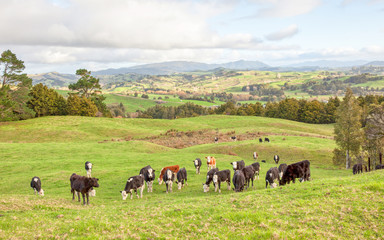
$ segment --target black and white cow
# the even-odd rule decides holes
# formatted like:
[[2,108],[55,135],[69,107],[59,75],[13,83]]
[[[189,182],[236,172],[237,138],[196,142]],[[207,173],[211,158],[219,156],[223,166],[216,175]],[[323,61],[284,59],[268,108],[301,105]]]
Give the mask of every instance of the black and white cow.
[[77,193],[79,203],[80,201],[80,193],[82,194],[83,202],[84,206],[85,204],[85,195],[87,199],[87,206],[89,203],[89,198],[90,194],[92,197],[93,188],[95,187],[99,187],[98,181],[99,179],[98,178],[94,178],[83,176],[78,175],[74,173],[73,173],[70,178],[71,192],[73,196],[72,200],[75,200],[75,193]]
[[255,171],[254,167],[251,165],[244,167],[241,171],[243,172],[245,179],[245,181],[247,185],[246,190],[249,186],[250,181],[252,181],[252,186],[253,188],[253,183],[254,179]]
[[258,162],[256,162],[250,165],[254,168],[255,173],[254,176],[254,180],[256,180],[256,175],[258,180],[259,180],[259,176],[261,168],[260,163]]
[[256,161],[258,158],[258,153],[257,152],[253,152],[253,159]]
[[259,138],[259,143],[262,143],[263,142],[262,138]]
[[242,160],[240,161],[232,162],[229,164],[233,165],[233,169],[234,171],[243,169],[245,166],[244,160]]
[[281,180],[282,179],[284,172],[287,167],[287,164],[280,164],[278,168],[279,172],[279,176]]
[[140,197],[142,198],[143,191],[145,187],[145,184],[144,177],[141,173],[140,175],[129,177],[131,178],[128,178],[126,185],[123,191],[119,191],[122,195],[123,200],[126,200],[128,196],[128,193],[130,193],[130,197],[132,200],[133,194],[133,192],[134,190],[138,199],[139,197],[137,193],[138,189],[140,192]]
[[44,196],[44,191],[41,187],[41,181],[39,177],[35,176],[36,177],[33,177],[30,184],[31,188],[33,188],[34,192],[34,194],[38,193],[38,195],[43,196]]
[[215,137],[214,140],[215,143],[218,143],[219,139],[218,137]]
[[219,193],[221,193],[221,182],[227,182],[228,190],[230,190],[231,179],[230,178],[230,170],[226,169],[228,170],[217,171],[219,172],[214,173],[213,178],[213,182],[215,185],[215,191],[216,193],[218,188],[219,189]]
[[85,169],[87,173],[87,177],[91,177],[91,175],[93,164],[91,162],[87,161],[86,163],[85,161]]
[[236,192],[240,192],[243,191],[245,183],[246,182],[245,177],[243,173],[243,171],[239,170],[237,172],[236,170],[233,176],[233,182],[234,188],[232,189]]
[[[207,182],[203,183],[203,190],[204,192],[208,192],[209,190],[209,186],[210,184],[213,180],[214,173],[218,172],[219,170],[218,168],[215,168],[211,169],[207,174],[206,181]],[[215,183],[213,183],[214,185],[215,187]]]
[[282,179],[280,181],[280,185],[284,185],[287,183],[289,184],[292,180],[294,184],[296,178],[300,178],[300,181],[309,181],[310,177],[310,163],[307,159],[303,161],[299,162],[288,165],[285,171],[284,172]]
[[196,174],[200,174],[200,170],[202,165],[202,162],[200,158],[195,158],[197,159],[193,160],[196,171]]
[[269,184],[271,188],[275,188],[277,185],[277,183],[275,183],[276,180],[279,181],[279,172],[277,168],[276,167],[272,167],[267,171],[265,181],[266,179],[266,189],[268,185]]
[[378,164],[380,165],[376,165],[375,170],[384,169],[384,165]]
[[169,169],[168,168],[165,172],[165,174],[163,176],[163,180],[166,184],[166,193],[170,192],[168,191],[172,192],[172,187],[175,177],[175,176],[171,170]]
[[187,172],[185,168],[181,168],[177,173],[177,178],[176,182],[178,185],[178,190],[181,190],[182,187],[184,187],[184,182],[187,186],[188,185],[187,182]]
[[238,140],[237,139],[236,136],[231,136],[231,140],[234,141]]
[[264,142],[270,142],[269,138],[265,137],[264,140]]
[[148,186],[147,192],[153,192],[153,183],[155,179],[155,170],[149,165],[145,167],[144,167],[140,170],[139,175],[142,175],[144,178],[144,180],[147,184],[147,188]]
[[279,160],[279,156],[278,155],[274,155],[274,158],[273,158],[276,164],[278,164]]

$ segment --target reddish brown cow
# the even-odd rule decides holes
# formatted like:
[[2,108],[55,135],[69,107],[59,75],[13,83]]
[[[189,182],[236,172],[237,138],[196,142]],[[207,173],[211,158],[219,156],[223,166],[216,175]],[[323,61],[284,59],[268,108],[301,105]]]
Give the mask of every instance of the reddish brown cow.
[[161,169],[160,175],[158,179],[159,184],[161,185],[163,181],[163,177],[167,169],[170,169],[175,175],[179,170],[179,165],[175,165],[171,166],[168,166]]

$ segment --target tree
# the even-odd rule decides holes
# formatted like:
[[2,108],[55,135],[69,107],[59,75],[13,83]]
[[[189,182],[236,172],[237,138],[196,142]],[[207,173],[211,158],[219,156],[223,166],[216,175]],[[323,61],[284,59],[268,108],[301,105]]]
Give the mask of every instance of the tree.
[[91,95],[95,94],[95,91],[100,91],[101,87],[99,83],[99,79],[92,76],[91,77],[91,72],[86,70],[87,69],[79,69],[76,71],[76,75],[80,76],[80,78],[76,83],[72,84],[71,84],[67,87],[71,90],[78,91],[78,93],[82,96],[89,98]]
[[2,87],[0,89],[2,89],[7,85],[13,84],[19,82],[23,80],[19,77],[18,77],[20,73],[24,70],[25,66],[24,67],[24,62],[18,59],[17,59],[16,55],[9,50],[5,50],[1,55],[0,60],[0,69],[2,65],[3,67],[2,83]]
[[94,117],[96,114],[98,110],[94,102],[89,99],[84,97],[80,97],[74,94],[72,94],[68,97],[67,102],[67,110],[69,115],[89,116]]
[[36,116],[38,117],[52,115],[65,115],[66,111],[66,101],[63,96],[62,96],[54,90],[49,88],[41,83],[32,87],[32,88],[29,94],[31,98],[28,102],[28,106],[36,112]]
[[336,123],[334,127],[335,139],[337,144],[340,148],[346,152],[346,169],[349,169],[351,165],[351,153],[357,155],[359,152],[361,144],[361,113],[361,108],[358,103],[353,94],[352,90],[349,87],[346,91],[345,96],[336,111]]
[[373,166],[375,166],[377,162],[379,154],[383,153],[384,139],[384,104],[380,105],[374,105],[368,115],[366,125],[364,129],[365,135],[365,139],[366,139],[364,147],[368,152],[371,158]]

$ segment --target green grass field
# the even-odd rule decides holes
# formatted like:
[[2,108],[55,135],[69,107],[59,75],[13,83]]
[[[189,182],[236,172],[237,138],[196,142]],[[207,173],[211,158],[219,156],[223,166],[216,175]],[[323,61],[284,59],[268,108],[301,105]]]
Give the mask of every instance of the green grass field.
[[[80,239],[277,239],[383,239],[384,185],[384,171],[378,171],[352,176],[352,171],[340,169],[332,165],[332,151],[335,146],[332,125],[313,125],[284,120],[255,117],[221,116],[212,115],[203,117],[171,120],[90,118],[84,117],[47,117],[18,122],[0,123],[0,239],[34,239],[39,238]],[[253,163],[252,151],[259,152],[259,160],[265,159],[267,163],[262,163],[260,179],[255,181],[255,186],[241,193],[230,192],[222,184],[222,194],[214,193],[212,185],[209,193],[203,193],[202,184],[205,180],[207,169],[203,160],[201,175],[196,175],[192,160],[198,157],[202,159],[209,155],[215,156],[219,170],[231,169],[230,162],[244,159],[247,165]],[[156,170],[156,177],[162,167],[177,164],[187,169],[189,185],[180,191],[174,186],[172,193],[165,194],[165,185],[154,184],[153,194],[144,189],[143,198],[123,201],[119,191],[123,189],[128,177],[138,174],[140,169],[149,164]],[[233,142],[208,143],[180,149],[158,145],[145,141],[145,137],[162,135],[171,129],[182,131],[201,131],[236,132],[233,134],[259,133],[270,138],[271,143],[259,143],[257,139]],[[311,181],[283,186],[273,189],[265,189],[265,174],[270,167],[275,166],[272,159],[274,154],[279,154],[282,163],[290,163],[305,159],[311,160]],[[69,178],[72,173],[85,174],[84,161],[91,161],[94,165],[92,176],[99,178],[100,188],[96,189],[96,197],[90,198],[90,206],[84,206],[71,199]],[[41,177],[45,197],[35,196],[29,185],[33,176]],[[131,141],[116,141],[125,138]]]

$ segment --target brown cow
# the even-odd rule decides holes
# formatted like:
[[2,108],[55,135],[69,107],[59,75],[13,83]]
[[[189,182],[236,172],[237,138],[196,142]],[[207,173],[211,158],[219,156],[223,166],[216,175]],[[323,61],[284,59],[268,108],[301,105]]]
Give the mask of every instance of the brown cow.
[[204,157],[207,159],[207,170],[209,170],[215,168],[216,168],[216,160],[215,158],[211,156]]
[[98,180],[100,179],[95,178],[91,178],[83,176],[78,175],[74,173],[70,176],[71,192],[73,196],[72,200],[75,200],[75,192],[76,192],[78,196],[78,200],[80,203],[80,193],[82,194],[83,202],[84,206],[85,204],[85,195],[87,199],[87,206],[89,203],[89,193],[91,192],[92,195],[92,188],[95,187],[99,187]]
[[161,185],[163,181],[163,177],[167,169],[169,169],[176,175],[179,170],[179,165],[175,165],[171,166],[168,166],[161,169],[160,175],[158,179],[159,185]]

